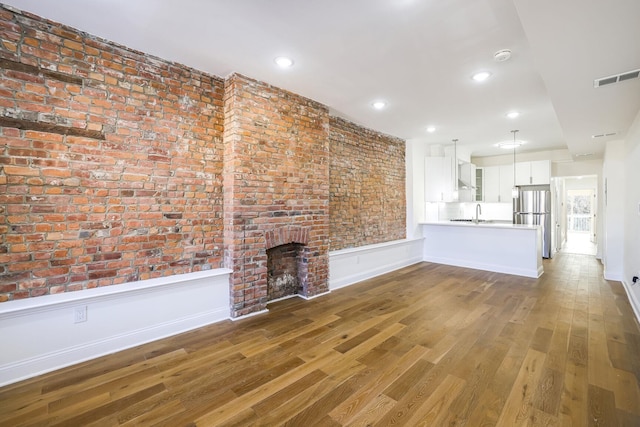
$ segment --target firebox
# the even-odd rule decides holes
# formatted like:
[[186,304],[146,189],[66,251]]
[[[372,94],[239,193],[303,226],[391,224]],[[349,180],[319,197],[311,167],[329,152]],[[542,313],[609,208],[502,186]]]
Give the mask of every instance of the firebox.
[[307,279],[307,264],[308,260],[307,253],[308,249],[305,245],[297,243],[289,243],[272,248],[267,250],[267,297],[268,301],[272,301],[301,293],[305,287]]

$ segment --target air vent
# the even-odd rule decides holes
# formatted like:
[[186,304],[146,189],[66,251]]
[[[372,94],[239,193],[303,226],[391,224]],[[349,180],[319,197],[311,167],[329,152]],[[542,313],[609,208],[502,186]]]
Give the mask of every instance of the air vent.
[[637,69],[623,73],[594,80],[594,88],[596,88],[607,85],[621,82],[627,80],[635,79],[640,77],[640,69]]
[[592,139],[595,139],[600,138],[613,136],[617,134],[617,132],[609,132],[611,133],[606,133],[591,135]]

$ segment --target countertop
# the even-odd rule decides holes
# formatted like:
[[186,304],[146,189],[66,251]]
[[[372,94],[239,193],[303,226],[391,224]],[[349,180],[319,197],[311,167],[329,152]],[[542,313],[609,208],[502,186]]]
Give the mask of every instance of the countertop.
[[501,222],[491,222],[491,221],[475,223],[474,222],[454,221],[442,220],[444,221],[434,221],[420,222],[419,225],[436,225],[441,226],[464,227],[476,227],[489,228],[508,229],[531,230],[535,230],[540,228],[540,225],[516,224]]

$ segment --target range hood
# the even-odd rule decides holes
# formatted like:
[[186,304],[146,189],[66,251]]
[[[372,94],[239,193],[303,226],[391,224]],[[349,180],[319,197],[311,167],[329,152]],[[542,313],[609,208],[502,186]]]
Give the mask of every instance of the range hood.
[[473,185],[469,182],[460,178],[458,180],[458,188],[461,189],[476,189],[476,186]]
[[469,162],[458,160],[458,174],[457,187],[460,189],[465,189],[476,190],[476,166]]

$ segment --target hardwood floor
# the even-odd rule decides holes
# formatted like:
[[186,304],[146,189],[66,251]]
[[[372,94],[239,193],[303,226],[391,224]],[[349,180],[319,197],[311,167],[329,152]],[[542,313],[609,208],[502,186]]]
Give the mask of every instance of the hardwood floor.
[[103,426],[109,425],[216,426],[369,426],[373,425],[440,426],[640,426],[640,331],[621,283],[603,281],[600,263],[588,255],[561,254],[545,263],[545,274],[538,280],[481,271],[423,263],[307,301],[294,298],[269,305],[270,313],[234,322],[227,321],[21,382],[0,389],[0,426],[34,425]]

